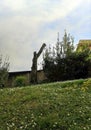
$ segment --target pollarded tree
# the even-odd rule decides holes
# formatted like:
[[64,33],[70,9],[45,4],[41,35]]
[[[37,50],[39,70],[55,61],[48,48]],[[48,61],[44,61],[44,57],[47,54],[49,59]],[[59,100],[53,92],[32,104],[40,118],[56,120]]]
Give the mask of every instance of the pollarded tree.
[[31,83],[36,84],[37,82],[37,61],[44,49],[46,45],[47,44],[43,43],[39,51],[37,53],[35,50],[33,57],[31,71]]
[[0,87],[3,87],[7,85],[8,74],[9,68],[9,63],[8,58],[6,58],[3,60],[2,54],[0,57]]

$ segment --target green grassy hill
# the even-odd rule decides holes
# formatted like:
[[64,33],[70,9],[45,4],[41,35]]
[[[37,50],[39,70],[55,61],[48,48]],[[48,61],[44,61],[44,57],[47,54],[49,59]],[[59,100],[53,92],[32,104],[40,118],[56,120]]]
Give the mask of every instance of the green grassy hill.
[[40,85],[30,86],[26,87],[16,88],[0,89],[0,130],[91,130],[91,79],[84,79],[86,80],[81,79],[81,80],[70,81],[53,83]]

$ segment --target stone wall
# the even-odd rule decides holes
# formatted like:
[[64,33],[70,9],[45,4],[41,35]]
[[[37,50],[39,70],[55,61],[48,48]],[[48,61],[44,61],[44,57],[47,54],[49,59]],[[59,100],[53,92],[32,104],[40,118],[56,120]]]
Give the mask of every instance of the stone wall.
[[[8,85],[9,87],[13,87],[14,85],[14,81],[17,76],[25,76],[26,77],[26,81],[27,85],[30,85],[31,84],[30,80],[31,82],[31,71],[21,71],[19,72],[9,72]],[[46,77],[43,71],[44,70],[40,70],[38,71],[37,72],[37,79],[38,83],[40,83],[44,81],[45,79],[46,81]]]

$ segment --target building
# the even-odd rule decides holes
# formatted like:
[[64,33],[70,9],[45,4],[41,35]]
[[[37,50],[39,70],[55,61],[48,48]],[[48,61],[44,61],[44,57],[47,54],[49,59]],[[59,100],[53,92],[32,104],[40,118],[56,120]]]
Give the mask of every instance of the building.
[[[29,85],[31,84],[31,71],[19,71],[17,72],[9,72],[8,82],[8,86],[11,87],[15,86],[14,85],[14,81],[17,76],[22,76],[26,77],[26,84]],[[38,70],[37,73],[37,82],[40,83],[44,82],[46,79],[46,77],[43,70]]]
[[91,50],[91,39],[87,39],[89,40],[79,40],[78,46],[77,47],[77,51],[82,51],[88,48]]

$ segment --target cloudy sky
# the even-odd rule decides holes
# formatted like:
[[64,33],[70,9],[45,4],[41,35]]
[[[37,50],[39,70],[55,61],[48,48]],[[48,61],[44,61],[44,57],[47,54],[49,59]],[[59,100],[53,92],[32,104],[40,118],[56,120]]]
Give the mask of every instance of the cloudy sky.
[[57,32],[59,32],[60,36],[60,40],[62,39],[64,32],[65,28],[67,32],[74,36],[75,44],[77,44],[80,39],[91,39],[91,0],[0,0],[0,54],[9,56],[10,66],[10,71],[19,71],[30,70],[31,68],[33,53],[35,50],[38,51],[44,41],[47,45],[51,44],[55,44],[57,40]]

